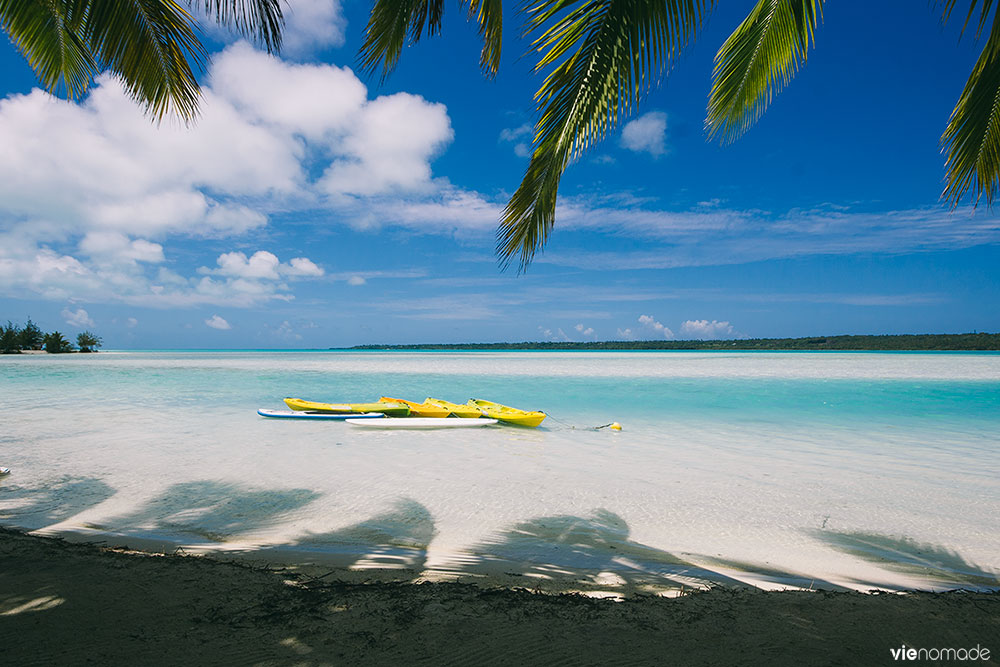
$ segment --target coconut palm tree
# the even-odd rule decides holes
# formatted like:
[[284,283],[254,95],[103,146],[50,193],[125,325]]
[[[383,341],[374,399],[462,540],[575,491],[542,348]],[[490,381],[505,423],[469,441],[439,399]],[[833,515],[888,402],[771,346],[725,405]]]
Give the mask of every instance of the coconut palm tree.
[[209,17],[264,46],[269,52],[280,49],[283,21],[280,0],[0,0],[0,25],[27,60],[43,85],[51,92],[77,98],[85,94],[97,74],[107,70],[121,81],[127,93],[152,116],[158,120],[171,110],[186,121],[197,113],[200,90],[194,70],[203,70],[209,57],[198,36],[198,24],[191,12],[196,5]]
[[[527,6],[525,34],[536,57],[535,72],[545,76],[535,96],[537,108],[533,153],[522,182],[504,209],[498,231],[497,253],[504,267],[516,258],[522,271],[543,246],[554,225],[558,187],[565,168],[575,158],[613,131],[669,68],[683,47],[695,37],[715,0],[538,0]],[[823,0],[760,0],[716,53],[706,124],[708,136],[729,143],[747,131],[805,62],[824,4]],[[954,207],[969,194],[975,204],[983,197],[991,205],[1000,185],[1000,72],[1000,16],[991,0],[970,0],[962,32],[974,25],[976,39],[986,35],[984,47],[941,139],[946,151],[946,187],[941,197]],[[396,64],[403,46],[439,32],[444,0],[375,0],[360,54],[362,66],[386,76]],[[501,0],[468,0],[468,15],[477,22],[485,43],[481,63],[488,76],[495,75],[499,63],[502,19]],[[942,0],[937,3],[948,21],[958,0]]]

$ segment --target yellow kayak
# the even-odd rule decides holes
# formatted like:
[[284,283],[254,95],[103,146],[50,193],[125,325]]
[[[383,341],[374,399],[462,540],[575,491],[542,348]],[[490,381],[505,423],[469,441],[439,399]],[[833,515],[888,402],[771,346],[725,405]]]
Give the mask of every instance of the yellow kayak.
[[296,411],[304,411],[324,413],[351,413],[380,412],[390,416],[406,417],[411,413],[407,405],[399,403],[378,402],[372,403],[351,403],[335,404],[314,402],[296,398],[285,398],[284,401],[289,408]]
[[487,417],[499,420],[508,423],[531,427],[537,427],[547,416],[544,412],[536,411],[531,412],[518,409],[492,402],[478,399],[470,399],[467,405],[472,405],[480,407]]
[[409,408],[409,416],[413,417],[434,418],[443,418],[448,417],[451,411],[446,408],[436,405],[424,403],[423,404],[400,399],[390,398],[382,396],[378,401],[388,404],[402,404]]
[[424,403],[438,406],[448,409],[452,415],[462,418],[479,418],[485,416],[482,409],[477,406],[466,404],[457,404],[442,400],[429,397],[425,399]]

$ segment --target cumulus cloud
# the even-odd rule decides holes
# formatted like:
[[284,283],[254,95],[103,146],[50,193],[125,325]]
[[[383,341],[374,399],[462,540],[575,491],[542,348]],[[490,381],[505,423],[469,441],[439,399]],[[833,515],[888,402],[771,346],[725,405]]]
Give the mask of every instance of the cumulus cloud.
[[79,308],[73,311],[66,308],[61,311],[60,315],[64,318],[68,325],[78,328],[91,328],[95,326],[95,322],[83,308]]
[[231,252],[220,255],[217,260],[218,268],[212,269],[205,267],[200,268],[198,273],[209,274],[215,274],[237,278],[264,280],[278,280],[283,277],[321,277],[325,271],[307,258],[303,257],[292,258],[288,263],[281,263],[274,254],[266,251],[258,251],[249,257],[241,252]]
[[138,321],[137,319],[133,317],[129,317],[126,322],[126,326],[130,328],[134,328],[138,325]]
[[638,152],[647,152],[657,158],[666,153],[666,146],[665,141],[666,137],[667,117],[665,113],[653,111],[627,123],[622,130],[620,143],[626,149]]
[[[199,119],[189,128],[169,119],[158,125],[150,122],[111,76],[101,76],[91,94],[80,103],[56,99],[41,90],[0,99],[0,145],[4,145],[4,160],[0,162],[0,289],[27,291],[45,298],[139,302],[161,306],[228,302],[233,295],[242,306],[281,296],[282,289],[267,289],[262,280],[322,277],[323,270],[308,258],[292,258],[287,264],[275,263],[273,254],[231,255],[201,279],[156,268],[169,262],[174,238],[228,238],[266,225],[271,210],[337,210],[348,222],[361,211],[386,210],[396,195],[437,192],[429,162],[453,137],[446,108],[405,92],[369,99],[367,88],[350,69],[321,64],[290,64],[238,42],[217,56],[207,78]],[[290,24],[330,25],[339,15],[339,4],[325,0],[302,0],[289,15]]]
[[579,323],[573,328],[585,336],[589,336],[594,333],[594,329],[591,327],[585,327],[585,324]]
[[732,326],[728,321],[720,321],[714,320],[710,321],[704,320],[687,320],[681,326],[681,332],[686,336],[696,339],[715,339],[736,337],[738,335]]
[[638,322],[646,328],[651,330],[666,339],[671,339],[675,337],[673,331],[649,315],[642,315],[638,318]]
[[623,329],[618,327],[617,332],[617,337],[622,339],[629,340],[635,340],[636,336],[632,329],[628,328]]
[[533,132],[533,127],[527,123],[515,128],[506,128],[501,131],[499,138],[503,142],[514,144],[514,152],[519,157],[525,158],[531,156],[531,143]]
[[284,7],[285,27],[283,31],[283,52],[295,55],[303,54],[325,48],[342,46],[344,42],[346,22],[343,16],[339,0],[297,0]]
[[358,286],[365,285],[367,281],[365,278],[359,275],[351,275],[347,280],[348,285],[354,286]]
[[229,330],[232,328],[228,321],[215,313],[211,318],[204,320],[205,323],[208,327],[219,330]]

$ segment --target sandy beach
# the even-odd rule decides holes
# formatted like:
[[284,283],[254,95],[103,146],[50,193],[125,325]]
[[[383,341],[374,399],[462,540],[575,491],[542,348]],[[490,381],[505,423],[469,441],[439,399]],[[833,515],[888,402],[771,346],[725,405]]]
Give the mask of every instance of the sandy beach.
[[902,647],[989,649],[989,657],[980,664],[997,664],[1000,632],[1000,593],[874,594],[848,592],[764,592],[718,588],[677,598],[633,597],[619,601],[454,583],[369,583],[357,581],[357,574],[334,571],[319,576],[192,556],[147,554],[34,536],[0,529],[0,640],[6,665],[156,664],[253,665],[503,664],[536,665],[884,664],[894,662],[890,650]]

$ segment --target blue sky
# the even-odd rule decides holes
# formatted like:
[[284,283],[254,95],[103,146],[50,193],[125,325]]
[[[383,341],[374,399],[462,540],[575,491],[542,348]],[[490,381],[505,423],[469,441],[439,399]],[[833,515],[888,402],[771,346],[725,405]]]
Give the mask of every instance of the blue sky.
[[37,90],[32,72],[10,46],[0,52],[0,261],[0,317],[75,334],[86,327],[102,335],[108,348],[324,347],[372,343],[635,339],[986,331],[1000,331],[1000,223],[995,212],[963,206],[952,212],[939,201],[944,171],[939,138],[979,50],[923,2],[831,3],[806,66],[749,133],[730,147],[707,142],[702,129],[714,52],[753,4],[726,2],[626,126],[571,165],[563,179],[556,231],[525,275],[499,271],[493,254],[495,219],[524,172],[537,84],[511,10],[500,75],[489,82],[478,72],[479,37],[454,5],[441,36],[405,50],[397,71],[383,84],[356,71],[355,57],[370,3],[293,0],[285,53],[276,60],[215,32],[214,63],[206,73],[202,119],[191,129],[170,121],[155,127],[106,79],[79,104],[54,100]]

